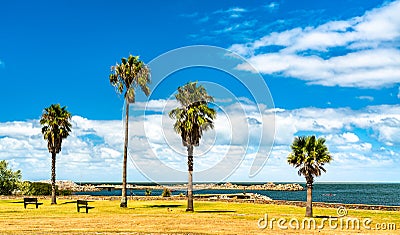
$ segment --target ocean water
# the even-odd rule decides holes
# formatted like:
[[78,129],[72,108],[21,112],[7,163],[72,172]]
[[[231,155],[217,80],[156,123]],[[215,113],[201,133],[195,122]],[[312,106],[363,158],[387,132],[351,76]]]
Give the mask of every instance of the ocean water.
[[[400,183],[315,183],[313,189],[313,201],[316,202],[344,203],[351,204],[386,205],[391,206],[400,206]],[[246,190],[246,192],[264,195],[276,200],[306,201],[306,191],[278,191],[256,190]],[[207,189],[194,191],[194,194],[216,194],[243,193],[243,190],[220,190]],[[77,192],[76,195],[87,195],[110,196],[121,196],[121,190],[110,191],[104,190],[103,191],[93,192]],[[130,195],[144,196],[145,194],[144,190],[128,190],[127,194]],[[162,190],[153,190],[151,195],[161,195]],[[185,191],[173,191],[172,195],[178,195],[181,193],[185,193]],[[239,184],[248,185],[253,183],[236,183]],[[304,187],[305,187],[305,184],[299,183]],[[139,185],[144,185],[140,183]]]

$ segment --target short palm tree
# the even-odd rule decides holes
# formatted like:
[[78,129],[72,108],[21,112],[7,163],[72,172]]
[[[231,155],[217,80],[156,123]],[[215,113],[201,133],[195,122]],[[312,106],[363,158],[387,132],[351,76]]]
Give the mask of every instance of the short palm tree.
[[150,88],[147,86],[150,82],[150,71],[148,67],[140,59],[139,61],[139,56],[133,56],[131,55],[127,58],[122,58],[121,63],[111,67],[112,72],[109,76],[110,83],[116,88],[117,93],[121,94],[124,93],[125,105],[125,133],[124,142],[123,161],[122,184],[122,196],[121,200],[120,207],[127,207],[127,162],[128,130],[129,108],[129,104],[135,102],[136,95],[135,88],[139,86],[147,97],[150,93]]
[[71,130],[71,122],[70,124],[71,114],[66,110],[66,106],[62,107],[58,104],[52,104],[52,105],[44,109],[39,123],[43,126],[41,131],[45,140],[47,141],[48,145],[48,151],[52,154],[51,177],[52,192],[51,199],[51,204],[56,204],[56,186],[55,182],[56,178],[56,156],[61,150],[62,140],[68,137]]
[[216,111],[208,106],[208,103],[213,101],[213,98],[207,94],[206,89],[202,86],[197,86],[197,82],[190,82],[185,85],[178,88],[178,92],[175,96],[181,107],[178,107],[169,112],[170,118],[175,119],[174,128],[175,132],[181,135],[183,145],[187,147],[188,157],[188,203],[186,211],[194,211],[193,202],[193,147],[199,145],[199,141],[204,131],[214,128],[213,121],[216,116]]
[[312,192],[314,177],[317,177],[321,175],[321,171],[326,172],[325,168],[323,167],[325,163],[329,163],[332,159],[331,155],[328,150],[327,146],[325,144],[325,138],[320,138],[316,139],[316,136],[303,136],[299,137],[295,137],[295,138],[291,146],[292,151],[289,155],[287,159],[288,163],[298,169],[298,174],[304,176],[306,180],[307,190],[306,217],[313,217],[312,204]]

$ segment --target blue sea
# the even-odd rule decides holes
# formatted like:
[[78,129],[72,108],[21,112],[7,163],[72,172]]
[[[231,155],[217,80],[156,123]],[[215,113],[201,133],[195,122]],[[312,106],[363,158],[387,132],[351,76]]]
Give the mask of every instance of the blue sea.
[[[313,202],[320,202],[337,203],[356,204],[381,205],[396,206],[400,206],[400,183],[315,183],[313,189]],[[306,191],[278,191],[256,190],[245,190],[249,193],[256,193],[267,196],[275,200],[306,201]],[[87,195],[110,196],[121,196],[121,190],[115,190],[111,191],[103,190],[104,191],[92,192],[77,192],[76,195]],[[243,190],[218,190],[207,189],[203,190],[194,191],[194,194],[220,194],[243,193]],[[128,190],[128,196],[131,195],[144,196],[145,194],[144,190]],[[162,190],[153,190],[151,195],[161,195]],[[185,193],[185,191],[173,191],[172,195],[178,195],[181,193]],[[259,184],[261,183],[234,183],[244,185]],[[147,185],[142,183],[136,183],[139,185]],[[304,187],[305,189],[305,184],[300,183]]]

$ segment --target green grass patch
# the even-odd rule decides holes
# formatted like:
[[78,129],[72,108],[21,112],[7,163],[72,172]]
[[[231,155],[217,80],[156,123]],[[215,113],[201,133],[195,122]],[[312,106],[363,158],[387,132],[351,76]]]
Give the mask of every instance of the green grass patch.
[[[195,212],[186,212],[186,200],[162,200],[142,201],[130,200],[127,208],[119,208],[119,201],[93,201],[88,204],[95,207],[87,214],[83,212],[78,213],[74,201],[70,200],[58,200],[58,205],[50,205],[50,200],[38,200],[44,203],[37,209],[31,204],[25,210],[21,199],[17,200],[0,200],[0,234],[33,234],[38,233],[67,234],[118,233],[145,233],[218,234],[275,234],[296,233],[301,234],[308,233],[331,234],[373,234],[377,233],[386,234],[395,234],[400,232],[400,212],[377,211],[367,210],[348,210],[348,215],[342,218],[357,219],[361,221],[366,218],[372,219],[371,230],[360,228],[360,230],[333,229],[329,228],[328,222],[324,228],[307,230],[289,228],[285,230],[280,229],[275,221],[274,226],[263,229],[258,228],[258,221],[267,214],[269,219],[287,219],[286,227],[290,219],[300,221],[304,220],[305,208],[283,205],[223,202],[195,201]],[[324,219],[331,218],[341,219],[337,215],[336,209],[330,208],[319,208],[314,208],[315,221],[319,225]],[[396,224],[396,230],[376,230],[375,224],[390,224]]]

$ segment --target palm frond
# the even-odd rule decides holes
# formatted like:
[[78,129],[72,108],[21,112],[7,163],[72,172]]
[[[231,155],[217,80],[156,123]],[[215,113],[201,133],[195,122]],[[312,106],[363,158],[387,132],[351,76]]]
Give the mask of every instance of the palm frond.
[[131,55],[127,58],[122,58],[121,63],[111,67],[111,73],[109,76],[110,84],[114,86],[119,94],[122,94],[124,91],[124,98],[130,103],[134,103],[136,97],[135,88],[139,86],[147,97],[150,93],[150,88],[147,86],[150,82],[150,70],[141,60],[140,62],[139,56],[133,56]]
[[67,111],[65,105],[63,108],[58,104],[53,104],[49,107],[44,109],[42,116],[40,120],[42,127],[41,131],[45,140],[48,142],[48,146],[49,152],[54,153],[59,153],[61,150],[62,140],[68,137],[72,126],[70,122],[71,114]]
[[190,145],[197,146],[204,131],[214,128],[213,120],[216,118],[216,111],[208,106],[208,102],[213,101],[213,98],[208,94],[203,86],[197,86],[197,82],[190,82],[185,85],[178,88],[178,92],[175,96],[177,100],[182,106],[174,109],[169,112],[169,117],[176,120],[174,124],[174,128],[175,132],[181,135],[182,141],[185,146]]
[[320,176],[322,172],[320,171],[326,172],[326,169],[322,166],[326,163],[329,163],[332,159],[332,158],[325,143],[325,139],[321,138],[317,138],[314,136],[301,136],[295,138],[291,146],[292,152],[288,155],[287,159],[287,163],[299,169],[297,174],[305,176],[308,182],[312,182],[314,177]]

